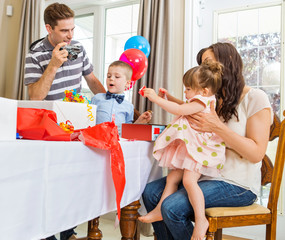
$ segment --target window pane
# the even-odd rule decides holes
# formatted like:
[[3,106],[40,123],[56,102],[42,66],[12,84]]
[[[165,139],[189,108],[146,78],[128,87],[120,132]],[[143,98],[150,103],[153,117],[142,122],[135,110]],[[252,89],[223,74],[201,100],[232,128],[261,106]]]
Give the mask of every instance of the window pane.
[[132,28],[131,29],[132,17],[132,5],[129,5],[129,6],[107,9],[106,14],[106,35],[125,33],[131,32]]
[[238,14],[238,27],[237,25],[239,38],[238,41],[238,47],[240,48],[252,46],[258,46],[258,25],[259,27],[258,18],[258,8],[253,10],[239,11]]
[[125,34],[115,35],[106,36],[105,55],[105,63],[110,63],[116,60],[119,60],[119,58],[124,51],[124,47],[125,43],[131,36],[130,32],[129,34]]
[[234,46],[235,45],[237,34],[237,14],[236,12],[230,13],[220,14],[218,17],[218,23],[219,21],[218,30],[219,41],[227,42],[231,42]]
[[[93,62],[93,28],[94,18],[93,14],[88,14],[90,15],[84,15],[76,17],[75,18],[75,24],[74,35],[73,39],[79,41],[84,47],[87,53],[87,55],[91,63]],[[82,83],[82,88],[86,89],[90,89],[89,88],[85,80],[83,78]]]
[[258,84],[258,50],[257,48],[254,48],[250,49],[240,50],[240,54],[242,58],[244,66],[243,73],[245,80],[247,85],[252,86],[257,86]]

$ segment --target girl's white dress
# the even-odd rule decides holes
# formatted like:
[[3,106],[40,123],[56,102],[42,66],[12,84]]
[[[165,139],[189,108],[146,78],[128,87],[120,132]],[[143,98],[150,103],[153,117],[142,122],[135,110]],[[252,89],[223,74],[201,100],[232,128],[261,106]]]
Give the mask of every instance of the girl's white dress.
[[[214,133],[208,132],[199,132],[191,128],[189,123],[185,116],[179,116],[174,119],[160,135],[155,142],[153,156],[160,162],[159,165],[163,167],[167,167],[173,169],[186,169],[192,171],[198,172],[204,175],[216,177],[219,176],[220,172],[224,165],[225,159],[225,144],[221,138]],[[189,100],[191,101],[199,101],[205,105],[205,109],[201,112],[210,113],[210,101],[216,101],[215,96],[205,97],[197,95]]]

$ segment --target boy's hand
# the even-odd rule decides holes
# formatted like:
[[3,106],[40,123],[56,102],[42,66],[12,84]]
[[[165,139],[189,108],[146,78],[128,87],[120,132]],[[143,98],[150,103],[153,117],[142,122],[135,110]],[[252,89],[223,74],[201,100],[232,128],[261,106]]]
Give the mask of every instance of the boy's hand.
[[137,124],[143,124],[147,123],[151,120],[152,116],[152,112],[153,111],[149,110],[145,112],[140,115],[139,118],[134,122]]

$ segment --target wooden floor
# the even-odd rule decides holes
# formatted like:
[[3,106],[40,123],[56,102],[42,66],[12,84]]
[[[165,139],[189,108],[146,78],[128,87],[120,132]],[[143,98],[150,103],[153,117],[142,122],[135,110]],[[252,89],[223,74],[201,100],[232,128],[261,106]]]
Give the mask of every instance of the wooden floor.
[[252,240],[250,239],[237,237],[226,235],[224,233],[222,239],[225,240]]

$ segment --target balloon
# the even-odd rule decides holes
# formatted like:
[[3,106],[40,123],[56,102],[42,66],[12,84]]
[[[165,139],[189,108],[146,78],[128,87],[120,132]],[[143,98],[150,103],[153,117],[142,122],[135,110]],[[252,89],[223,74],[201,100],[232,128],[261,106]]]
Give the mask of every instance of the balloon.
[[134,36],[130,38],[126,41],[124,48],[124,50],[131,49],[133,49],[132,48],[141,50],[146,56],[147,57],[149,56],[150,52],[150,45],[146,38],[145,38],[141,36]]
[[121,61],[123,61],[127,63],[132,67],[133,73],[131,81],[132,80],[137,80],[141,78],[145,73],[147,69],[148,65],[148,61],[146,56],[141,50],[135,49],[127,49],[127,50],[123,52],[119,59]]

